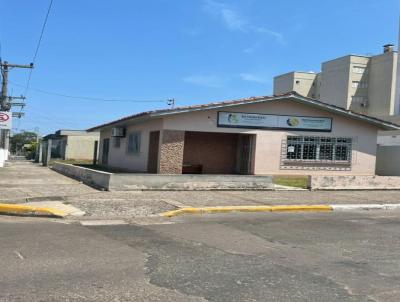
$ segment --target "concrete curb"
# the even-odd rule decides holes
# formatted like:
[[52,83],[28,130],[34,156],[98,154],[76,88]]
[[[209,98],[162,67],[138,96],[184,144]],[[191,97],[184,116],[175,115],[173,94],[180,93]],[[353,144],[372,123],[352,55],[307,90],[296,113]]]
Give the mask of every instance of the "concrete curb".
[[62,218],[68,215],[62,211],[50,208],[40,207],[22,205],[14,204],[2,204],[4,203],[0,204],[0,214],[31,214],[35,215],[38,214],[42,215],[53,216]]
[[230,206],[208,207],[203,207],[197,208],[191,207],[165,212],[160,214],[161,216],[166,217],[171,217],[180,215],[185,214],[195,214],[218,213],[241,212],[278,212],[301,211],[333,211],[332,207],[328,205],[279,205],[277,206]]
[[185,214],[205,214],[218,213],[241,212],[322,212],[339,211],[362,210],[391,210],[400,209],[400,204],[341,204],[337,205],[286,205],[264,206],[231,206],[209,207],[199,207],[201,208],[188,207],[162,213],[158,215],[165,217],[172,217]]

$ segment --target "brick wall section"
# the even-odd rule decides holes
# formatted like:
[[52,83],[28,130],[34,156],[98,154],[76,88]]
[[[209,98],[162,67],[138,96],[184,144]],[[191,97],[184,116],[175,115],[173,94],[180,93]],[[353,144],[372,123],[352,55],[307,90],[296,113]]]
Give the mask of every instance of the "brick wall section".
[[186,132],[185,137],[184,159],[182,163],[192,165],[201,165],[203,169],[203,174],[234,174],[236,169],[237,146],[238,140],[238,134],[222,133],[192,132]]
[[183,157],[184,145],[185,131],[164,130],[162,134],[162,142],[160,148],[159,173],[162,174],[181,174],[182,172]]

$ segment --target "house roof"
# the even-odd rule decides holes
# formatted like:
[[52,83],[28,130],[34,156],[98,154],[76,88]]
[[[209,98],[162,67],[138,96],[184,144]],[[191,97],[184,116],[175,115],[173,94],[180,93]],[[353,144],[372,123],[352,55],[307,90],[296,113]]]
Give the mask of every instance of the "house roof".
[[156,110],[143,112],[131,115],[106,123],[88,129],[88,131],[94,131],[123,123],[129,121],[142,121],[158,117],[190,112],[215,109],[262,102],[273,101],[290,100],[301,103],[326,111],[331,112],[354,119],[361,120],[387,130],[400,130],[400,125],[399,125],[373,117],[353,112],[340,107],[322,102],[317,100],[302,96],[296,92],[291,92],[278,95],[252,97],[234,100],[197,105],[179,107],[175,108]]

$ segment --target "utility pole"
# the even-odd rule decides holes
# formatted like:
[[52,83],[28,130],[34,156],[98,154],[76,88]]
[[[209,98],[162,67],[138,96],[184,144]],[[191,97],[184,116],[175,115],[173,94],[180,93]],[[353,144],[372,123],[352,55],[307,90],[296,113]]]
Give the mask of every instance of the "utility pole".
[[[0,101],[0,111],[10,111],[13,105],[18,106],[25,106],[25,103],[12,103],[12,99],[20,99],[24,100],[26,98],[22,96],[18,97],[14,97],[8,96],[8,74],[10,69],[15,68],[26,68],[30,69],[34,67],[32,63],[28,65],[15,64],[11,64],[6,61],[2,62],[0,59],[0,66],[2,78],[2,83]],[[10,130],[0,130],[0,148],[4,149],[6,153],[6,158],[8,157],[9,143],[9,136]],[[19,115],[20,118],[23,115]]]
[[167,99],[167,104],[169,107],[170,105],[173,110],[175,106],[175,99],[170,99],[168,101]]

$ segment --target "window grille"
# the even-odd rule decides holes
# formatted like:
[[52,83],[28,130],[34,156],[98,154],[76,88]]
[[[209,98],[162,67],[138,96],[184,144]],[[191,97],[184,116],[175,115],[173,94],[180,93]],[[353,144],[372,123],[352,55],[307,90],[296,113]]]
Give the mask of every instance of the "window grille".
[[303,168],[314,164],[319,168],[336,166],[351,166],[352,157],[352,138],[342,137],[324,137],[302,136],[288,136],[286,140],[283,141],[282,148],[282,162],[283,166],[294,166],[299,165]]

